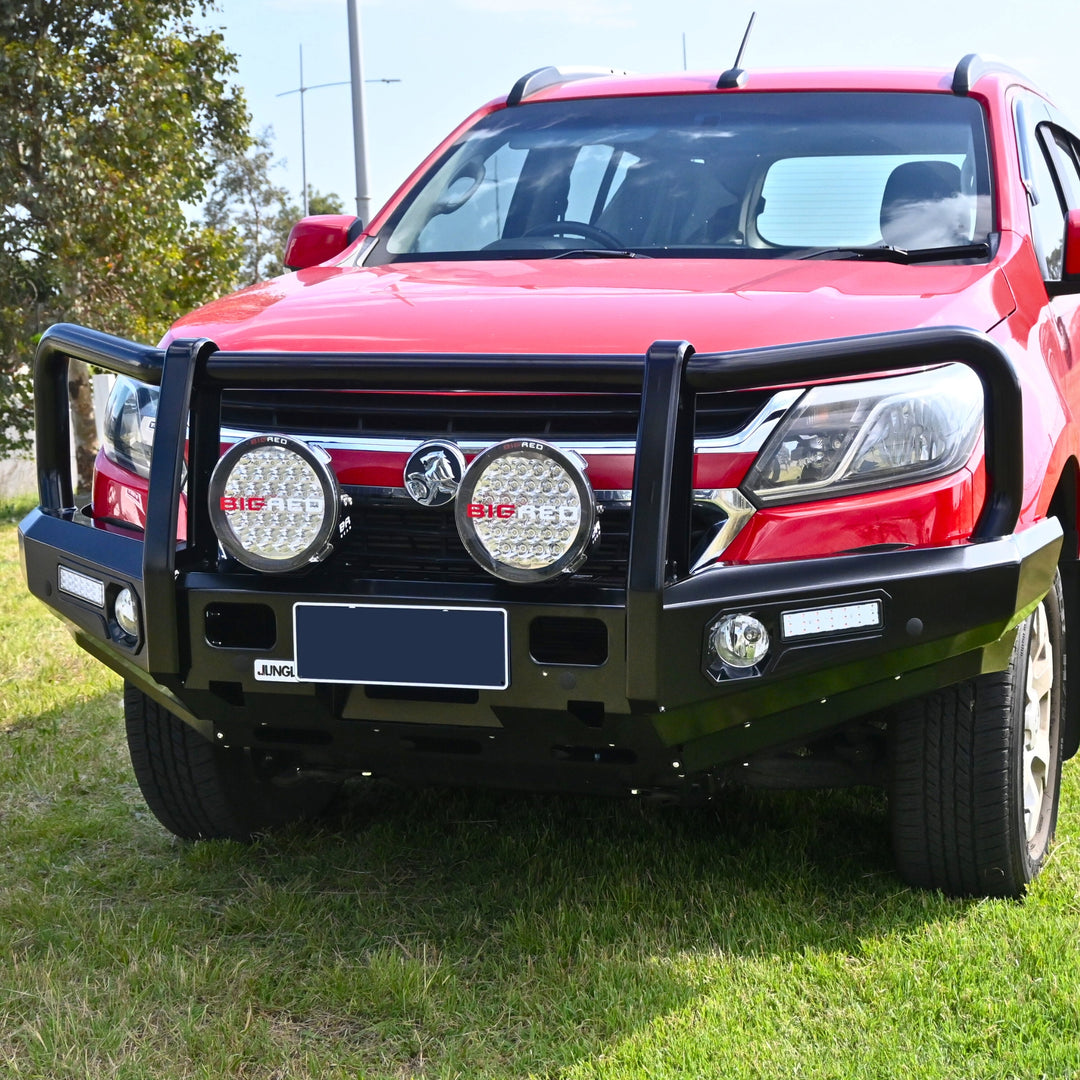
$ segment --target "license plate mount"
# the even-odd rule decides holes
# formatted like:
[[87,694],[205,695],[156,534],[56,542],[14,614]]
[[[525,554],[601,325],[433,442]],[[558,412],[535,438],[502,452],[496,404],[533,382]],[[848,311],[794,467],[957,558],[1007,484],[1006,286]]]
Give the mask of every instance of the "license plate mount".
[[296,674],[298,681],[459,689],[506,689],[509,685],[508,619],[506,609],[417,605],[329,604],[300,602],[293,606],[293,638],[295,646]]

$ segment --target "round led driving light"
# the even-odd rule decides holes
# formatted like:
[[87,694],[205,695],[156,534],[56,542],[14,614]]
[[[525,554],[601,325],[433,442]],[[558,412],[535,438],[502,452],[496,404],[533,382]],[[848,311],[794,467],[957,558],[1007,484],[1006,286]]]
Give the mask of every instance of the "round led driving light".
[[284,572],[296,570],[322,557],[337,524],[341,490],[327,461],[299,440],[280,435],[260,435],[241,441],[230,448],[217,464],[210,480],[209,507],[213,527],[224,550],[245,566],[259,571]]
[[488,448],[472,461],[462,480],[455,504],[455,519],[460,538],[473,559],[488,572],[505,581],[527,583],[545,581],[577,569],[585,559],[587,549],[599,535],[595,496],[584,474],[584,463],[544,442],[535,440],[509,440]]
[[766,627],[756,618],[747,614],[730,614],[721,618],[710,628],[709,639],[712,651],[729,667],[737,669],[746,669],[756,666],[769,651],[770,641]]

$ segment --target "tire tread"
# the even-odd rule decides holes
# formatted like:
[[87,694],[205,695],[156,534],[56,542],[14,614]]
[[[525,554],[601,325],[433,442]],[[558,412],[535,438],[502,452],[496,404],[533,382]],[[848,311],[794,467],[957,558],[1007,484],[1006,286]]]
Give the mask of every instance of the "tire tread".
[[[1043,852],[1032,862],[1017,825],[1022,819],[1016,780],[1016,708],[1022,708],[1030,621],[1020,626],[1009,665],[1005,671],[982,675],[899,706],[889,726],[891,770],[889,795],[892,842],[898,870],[908,883],[957,895],[1021,896],[1042,862]],[[1060,655],[1064,655],[1064,621],[1060,579],[1056,579],[1047,605],[1056,617]]]
[[125,685],[124,701],[127,738],[133,769],[146,803],[161,823],[178,837],[191,840],[221,838],[249,841],[255,834],[322,811],[338,786],[328,781],[301,780],[280,788],[268,778],[257,775],[247,752],[216,746],[131,683]]

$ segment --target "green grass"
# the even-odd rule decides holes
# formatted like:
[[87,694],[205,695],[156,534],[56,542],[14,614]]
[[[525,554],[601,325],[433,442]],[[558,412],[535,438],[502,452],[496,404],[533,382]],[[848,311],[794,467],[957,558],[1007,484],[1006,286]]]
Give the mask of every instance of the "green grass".
[[891,872],[883,799],[871,793],[735,796],[710,811],[576,799],[433,791],[415,794],[376,784],[348,789],[328,822],[244,846],[221,842],[188,845],[173,840],[146,811],[125,760],[119,681],[72,646],[60,625],[22,591],[12,508],[0,508],[0,1074],[6,1078],[413,1078],[776,1078],[801,1077],[1080,1077],[1080,766],[1069,765],[1057,848],[1026,903],[954,901],[904,888]]

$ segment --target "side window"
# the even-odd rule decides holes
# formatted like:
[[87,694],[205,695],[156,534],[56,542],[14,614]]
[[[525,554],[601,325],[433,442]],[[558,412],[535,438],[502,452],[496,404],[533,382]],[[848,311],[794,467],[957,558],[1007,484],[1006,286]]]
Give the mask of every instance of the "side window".
[[1080,168],[1077,163],[1075,142],[1071,136],[1060,128],[1047,126],[1041,129],[1041,134],[1054,166],[1056,174],[1060,182],[1066,206],[1069,210],[1080,209]]
[[1018,102],[1016,109],[1017,129],[1023,178],[1027,189],[1033,241],[1045,280],[1059,280],[1061,276],[1064,223],[1064,212],[1058,186],[1047,158],[1046,150],[1036,131],[1036,125],[1049,133],[1049,124],[1040,122],[1046,118],[1045,108],[1035,102],[1024,99]]

